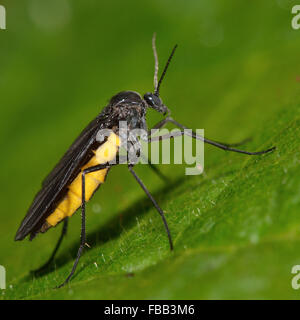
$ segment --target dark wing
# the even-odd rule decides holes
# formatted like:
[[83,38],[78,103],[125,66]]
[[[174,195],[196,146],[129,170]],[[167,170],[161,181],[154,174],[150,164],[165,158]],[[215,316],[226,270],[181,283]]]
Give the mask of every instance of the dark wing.
[[39,229],[51,212],[51,210],[61,196],[61,193],[70,182],[76,177],[85,161],[86,161],[91,151],[92,146],[96,141],[96,136],[99,129],[105,127],[105,118],[100,115],[88,125],[74,142],[59,162],[42,183],[42,187],[34,199],[32,204],[29,209],[16,234],[15,240],[22,240],[29,234],[31,234],[32,238]]

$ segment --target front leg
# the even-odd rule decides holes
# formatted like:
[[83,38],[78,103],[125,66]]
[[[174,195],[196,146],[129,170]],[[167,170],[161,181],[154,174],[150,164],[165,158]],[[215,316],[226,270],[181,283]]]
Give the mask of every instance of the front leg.
[[154,126],[153,129],[155,129],[154,133],[168,123],[172,123],[173,124],[179,128],[183,130],[179,132],[174,134],[168,134],[160,136],[155,137],[151,137],[151,132],[150,135],[148,133],[148,142],[165,140],[166,139],[175,138],[173,137],[183,135],[185,134],[192,137],[192,138],[203,141],[203,142],[224,150],[227,151],[235,152],[250,155],[259,155],[263,154],[268,153],[276,149],[276,147],[273,147],[266,150],[255,152],[250,152],[234,148],[229,144],[223,144],[213,140],[205,138],[196,134],[193,130],[191,134],[187,131],[184,130],[189,128],[187,128],[187,127],[174,120],[173,118],[169,117],[167,117]]

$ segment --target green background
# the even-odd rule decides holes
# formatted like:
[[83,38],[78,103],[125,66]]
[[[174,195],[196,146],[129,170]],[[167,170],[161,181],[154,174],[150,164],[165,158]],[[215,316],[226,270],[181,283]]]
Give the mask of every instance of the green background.
[[[299,144],[300,104],[300,31],[291,28],[291,8],[296,1],[275,0],[235,1],[196,0],[192,1],[166,0],[136,1],[56,0],[0,1],[7,9],[7,31],[0,30],[0,139],[1,143],[0,174],[1,201],[0,218],[0,262],[7,270],[7,290],[0,292],[0,297],[6,299],[189,299],[299,299],[300,292],[291,288],[292,267],[300,263],[300,160]],[[130,89],[143,93],[153,89],[153,57],[150,37],[157,31],[157,46],[161,65],[165,62],[173,44],[178,43],[179,47],[161,89],[161,96],[175,119],[192,128],[204,128],[206,136],[220,141],[233,142],[253,137],[243,148],[249,150],[259,150],[277,145],[277,152],[258,157],[227,153],[209,146],[205,146],[205,175],[191,177],[184,175],[184,166],[161,166],[162,171],[172,179],[168,185],[161,181],[145,166],[138,166],[137,172],[165,211],[175,244],[175,250],[171,254],[160,218],[126,168],[122,166],[112,169],[106,182],[87,206],[88,248],[80,261],[75,277],[67,287],[57,290],[52,289],[64,280],[71,268],[79,244],[80,218],[78,212],[71,220],[69,233],[51,269],[43,277],[31,278],[28,271],[39,266],[48,258],[60,233],[60,226],[32,241],[14,242],[14,235],[42,180],[86,124],[99,113],[114,93]],[[162,118],[153,111],[148,111],[149,126]]]

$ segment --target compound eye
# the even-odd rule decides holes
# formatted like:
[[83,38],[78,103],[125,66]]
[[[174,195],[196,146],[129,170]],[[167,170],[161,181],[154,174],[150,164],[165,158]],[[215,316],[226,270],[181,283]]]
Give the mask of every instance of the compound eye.
[[144,98],[147,103],[148,104],[153,107],[158,106],[162,105],[161,104],[161,102],[160,98],[155,95],[151,93],[146,93],[144,96]]
[[146,93],[144,96],[144,100],[146,101],[148,105],[153,106],[153,102],[152,95],[151,93]]

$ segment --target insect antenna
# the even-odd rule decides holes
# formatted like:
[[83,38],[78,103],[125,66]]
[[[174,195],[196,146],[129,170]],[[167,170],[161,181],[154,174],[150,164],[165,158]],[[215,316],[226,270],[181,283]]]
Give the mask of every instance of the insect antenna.
[[157,52],[156,47],[156,31],[153,35],[152,40],[152,47],[155,61],[154,76],[154,90],[156,91],[158,84],[158,73],[159,65]]
[[[172,58],[174,54],[177,47],[177,43],[172,50],[172,51],[168,59],[164,69],[160,78],[158,82],[157,86],[155,86],[155,90],[154,94],[157,96],[159,96],[159,92],[160,86],[165,75]],[[157,64],[157,70],[158,68],[158,61],[156,58]],[[155,36],[154,38],[154,44],[155,42]],[[156,49],[155,50],[156,52]],[[157,56],[157,53],[156,54]]]

